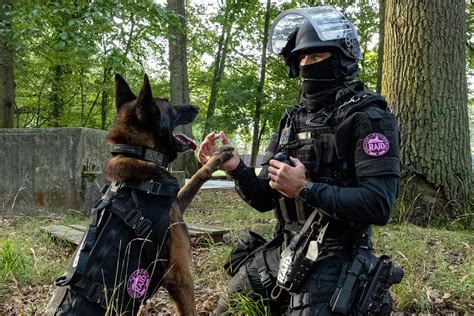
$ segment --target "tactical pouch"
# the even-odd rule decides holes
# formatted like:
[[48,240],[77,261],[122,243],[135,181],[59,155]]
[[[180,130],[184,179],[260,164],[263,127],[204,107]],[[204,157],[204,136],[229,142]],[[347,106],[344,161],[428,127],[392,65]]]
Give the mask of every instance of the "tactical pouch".
[[231,276],[233,276],[237,273],[241,266],[245,264],[249,259],[252,254],[260,247],[266,243],[266,241],[263,237],[256,233],[252,231],[248,231],[248,233],[239,239],[238,243],[235,243],[233,248],[230,254],[227,258],[224,264],[224,268],[227,273]]
[[[313,223],[315,215],[319,213],[316,209],[309,217],[302,229],[291,241],[289,246],[282,251],[277,280],[277,285],[283,288],[290,292],[298,292],[301,286],[306,280],[307,275],[311,272],[312,267],[319,255],[320,245],[323,239],[328,223],[323,227],[321,225],[321,219]],[[317,239],[313,241],[313,238],[317,232],[319,233]],[[307,230],[311,227],[311,232],[307,234]]]

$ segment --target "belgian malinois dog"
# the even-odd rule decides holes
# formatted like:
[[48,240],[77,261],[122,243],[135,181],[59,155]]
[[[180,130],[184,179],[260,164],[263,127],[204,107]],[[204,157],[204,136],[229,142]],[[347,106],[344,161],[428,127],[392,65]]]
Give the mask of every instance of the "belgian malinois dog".
[[107,161],[104,172],[111,185],[106,189],[102,198],[91,211],[91,224],[75,254],[66,275],[55,281],[58,287],[47,311],[48,314],[63,315],[133,315],[137,313],[141,304],[155,293],[159,286],[164,286],[175,303],[177,315],[197,315],[190,266],[190,241],[183,221],[182,214],[202,185],[220,165],[232,156],[232,148],[224,147],[205,164],[179,192],[176,180],[165,168],[166,164],[174,160],[179,152],[196,148],[194,142],[186,136],[172,133],[176,126],[192,123],[199,110],[195,105],[172,105],[165,99],[153,98],[148,78],[145,74],[142,88],[137,98],[122,76],[115,76],[117,115],[107,139],[112,146],[113,157]]

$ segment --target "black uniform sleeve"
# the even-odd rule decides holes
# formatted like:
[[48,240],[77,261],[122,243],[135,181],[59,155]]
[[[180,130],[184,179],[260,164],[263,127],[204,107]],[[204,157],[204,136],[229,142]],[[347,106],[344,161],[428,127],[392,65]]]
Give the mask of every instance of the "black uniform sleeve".
[[234,181],[236,185],[236,190],[243,200],[247,202],[252,207],[261,212],[265,212],[273,209],[276,204],[275,191],[269,186],[268,173],[268,165],[266,164],[273,156],[277,145],[278,137],[278,133],[275,133],[272,138],[270,145],[268,146],[262,163],[264,164],[263,168],[258,177],[257,176],[254,169],[247,166],[241,161],[236,169],[227,173]]
[[312,194],[309,194],[307,201],[311,206],[323,209],[328,215],[340,220],[349,222],[363,226],[370,224],[381,225],[385,225],[389,220],[394,203],[398,192],[399,182],[399,178],[394,176],[377,177],[361,178],[358,187],[345,188],[323,183],[313,183],[311,188]]

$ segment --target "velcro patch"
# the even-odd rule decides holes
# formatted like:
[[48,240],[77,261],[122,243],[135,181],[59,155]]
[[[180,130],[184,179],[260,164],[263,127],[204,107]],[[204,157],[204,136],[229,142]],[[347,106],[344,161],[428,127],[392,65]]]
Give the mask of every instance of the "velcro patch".
[[150,277],[148,273],[145,269],[138,269],[130,275],[127,285],[127,291],[131,298],[140,298],[145,295],[146,291],[147,292],[150,281]]
[[386,153],[387,153],[390,147],[390,144],[386,136],[380,133],[371,133],[365,137],[363,143],[363,147],[364,151],[367,155],[375,157],[382,156]]

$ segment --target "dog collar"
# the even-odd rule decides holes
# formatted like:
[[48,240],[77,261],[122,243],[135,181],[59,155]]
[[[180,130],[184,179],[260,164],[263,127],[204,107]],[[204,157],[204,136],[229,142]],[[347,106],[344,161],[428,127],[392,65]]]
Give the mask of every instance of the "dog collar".
[[113,156],[118,155],[129,155],[134,156],[139,159],[155,163],[164,168],[166,168],[168,163],[168,157],[164,154],[160,152],[146,148],[147,147],[129,145],[125,144],[113,144],[112,147],[111,152]]

